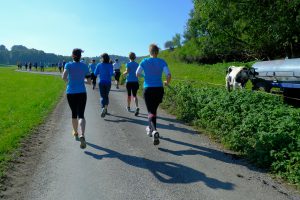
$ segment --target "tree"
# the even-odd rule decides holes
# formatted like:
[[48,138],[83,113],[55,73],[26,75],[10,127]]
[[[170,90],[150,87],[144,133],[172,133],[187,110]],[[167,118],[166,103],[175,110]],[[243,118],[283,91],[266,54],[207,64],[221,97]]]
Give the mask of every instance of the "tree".
[[174,49],[174,45],[172,41],[168,41],[164,43],[166,44],[164,45],[166,49],[173,50]]
[[[231,0],[193,0],[194,4],[194,9],[190,14],[190,19],[188,20],[184,34],[184,47],[179,51],[183,58],[189,57],[195,61],[203,60],[202,58],[212,57],[218,61],[227,60],[252,60],[255,58],[263,59],[268,58],[272,59],[285,56],[294,57],[300,56],[300,11],[300,0]],[[189,51],[188,46],[198,51]]]
[[7,48],[3,45],[0,45],[0,63],[5,64],[9,64],[9,52]]
[[181,35],[177,33],[172,39],[172,42],[175,47],[181,47]]
[[[64,60],[68,62],[72,60],[71,56],[66,56],[58,55],[51,53],[46,53],[43,51],[35,49],[28,49],[27,47],[20,45],[15,45],[11,48],[10,52],[4,45],[0,45],[0,64],[10,64],[14,65],[18,62],[24,63],[26,62],[30,62],[34,63],[35,62],[40,63],[42,62],[49,65],[61,62]],[[121,63],[125,63],[128,62],[128,58],[126,57],[121,56],[111,55],[111,59],[118,58]],[[100,59],[99,57],[95,57],[93,59],[97,60],[101,60]],[[87,60],[91,60],[92,58],[90,58],[86,57]]]

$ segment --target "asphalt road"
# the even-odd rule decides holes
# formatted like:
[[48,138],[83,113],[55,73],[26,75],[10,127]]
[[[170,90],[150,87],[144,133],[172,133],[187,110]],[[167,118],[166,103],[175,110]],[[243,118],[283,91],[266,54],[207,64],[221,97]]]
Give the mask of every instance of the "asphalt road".
[[113,85],[110,95],[109,115],[104,118],[100,118],[99,94],[98,89],[93,90],[88,86],[88,97],[85,115],[87,122],[86,134],[87,148],[83,150],[79,148],[79,142],[74,140],[71,134],[71,115],[66,99],[62,99],[61,114],[55,118],[55,133],[50,139],[46,148],[41,151],[38,163],[32,170],[24,185],[26,189],[20,196],[24,199],[62,200],[127,199],[160,199],[167,200],[184,199],[219,200],[275,200],[296,199],[300,198],[291,195],[285,187],[275,182],[266,174],[252,167],[245,162],[225,152],[203,135],[198,133],[191,128],[179,122],[172,116],[159,109],[158,129],[162,138],[160,145],[154,146],[151,139],[146,135],[145,128],[147,124],[147,116],[144,101],[140,99],[141,114],[135,117],[133,112],[126,111],[126,96],[125,89],[116,90]]

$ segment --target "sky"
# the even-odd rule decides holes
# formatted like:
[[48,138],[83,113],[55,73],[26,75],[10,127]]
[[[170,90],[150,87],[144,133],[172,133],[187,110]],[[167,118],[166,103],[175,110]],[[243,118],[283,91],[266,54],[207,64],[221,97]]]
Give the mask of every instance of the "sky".
[[164,43],[169,40],[177,33],[183,34],[190,12],[193,7],[192,0],[0,0],[1,9],[0,16],[0,43],[6,46],[9,50],[14,45],[23,45],[27,47],[45,51],[47,53],[53,53],[66,56],[71,54],[73,48],[81,48],[85,51],[83,55],[88,57],[97,56],[105,52],[112,55],[127,56],[130,51],[134,52],[139,56],[143,56],[148,55],[148,48],[149,44],[153,43],[157,44],[160,48],[164,49]]

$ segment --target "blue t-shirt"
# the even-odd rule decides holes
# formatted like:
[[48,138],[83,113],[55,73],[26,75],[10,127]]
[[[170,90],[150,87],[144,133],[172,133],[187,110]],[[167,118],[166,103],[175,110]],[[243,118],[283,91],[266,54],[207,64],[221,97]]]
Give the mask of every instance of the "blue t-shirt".
[[166,62],[162,59],[158,58],[146,58],[142,60],[139,66],[140,67],[141,67],[144,72],[144,88],[151,87],[163,87],[162,76],[163,71],[164,67],[168,67]]
[[138,82],[138,78],[136,76],[136,71],[139,65],[139,64],[134,61],[127,63],[126,66],[128,72],[126,80],[126,82]]
[[113,74],[113,65],[109,63],[99,63],[99,65],[98,63],[94,72],[94,75],[97,76],[98,76],[98,83],[109,83],[110,85],[111,81],[111,78]]
[[93,63],[89,64],[89,69],[91,73],[95,73],[94,72],[96,68],[97,63],[96,65],[96,63]]
[[89,70],[87,65],[83,63],[79,62],[70,62],[65,65],[65,68],[68,72],[68,82],[66,92],[68,94],[81,93],[85,93],[86,91],[86,89],[84,83],[85,76],[90,75]]

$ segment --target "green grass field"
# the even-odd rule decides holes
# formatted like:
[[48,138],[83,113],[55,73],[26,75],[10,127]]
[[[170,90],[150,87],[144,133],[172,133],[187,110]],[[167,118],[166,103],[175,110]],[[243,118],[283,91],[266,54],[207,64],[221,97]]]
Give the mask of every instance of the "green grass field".
[[11,159],[12,154],[19,145],[21,139],[27,136],[32,132],[31,130],[42,122],[50,111],[54,108],[63,92],[65,85],[60,77],[48,76],[35,74],[15,72],[16,67],[0,67],[0,143],[0,176],[2,176],[7,162]]
[[172,78],[174,82],[183,81],[195,81],[195,84],[200,86],[204,85],[208,86],[225,87],[225,81],[226,71],[229,66],[246,66],[252,63],[242,63],[238,62],[224,63],[219,63],[211,65],[190,64],[184,63],[179,61],[174,58],[173,52],[167,51],[162,51],[158,56],[165,59],[169,67],[172,74]]

